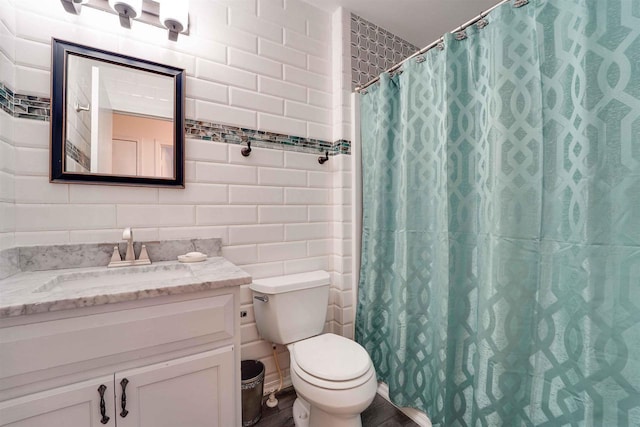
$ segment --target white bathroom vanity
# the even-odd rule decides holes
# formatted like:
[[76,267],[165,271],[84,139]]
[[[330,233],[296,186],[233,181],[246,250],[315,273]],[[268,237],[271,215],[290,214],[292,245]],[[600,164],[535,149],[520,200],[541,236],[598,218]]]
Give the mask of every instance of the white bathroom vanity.
[[[144,267],[131,267],[115,270],[104,267],[19,273],[0,282],[0,426],[24,427],[77,426],[159,427],[195,426],[240,426],[240,366],[239,285],[251,283],[251,276],[220,257],[192,265],[164,262]],[[134,281],[129,274],[138,275]]]

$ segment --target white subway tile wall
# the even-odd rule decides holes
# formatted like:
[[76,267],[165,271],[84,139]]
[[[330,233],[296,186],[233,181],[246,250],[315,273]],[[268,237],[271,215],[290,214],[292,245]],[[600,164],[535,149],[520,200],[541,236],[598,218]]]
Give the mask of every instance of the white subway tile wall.
[[[321,269],[330,271],[333,289],[325,331],[352,334],[354,303],[351,296],[350,245],[350,156],[339,154],[320,166],[317,154],[254,147],[250,157],[240,156],[240,145],[194,139],[186,140],[186,189],[141,188],[49,183],[49,123],[9,116],[4,110],[0,112],[0,249],[26,245],[118,241],[122,227],[136,227],[136,238],[148,240],[218,237],[223,240],[223,255],[257,278]],[[187,69],[186,118],[326,141],[350,138],[351,124],[345,121],[350,109],[349,80],[342,77],[349,72],[349,14],[340,10],[333,15],[297,0],[190,0],[191,35],[179,37],[177,42],[168,41],[164,30],[136,22],[130,31],[114,23],[111,15],[86,7],[78,17],[66,13],[58,2],[29,2],[6,0],[0,1],[0,82],[18,93],[44,97],[50,96],[50,39],[55,37]],[[270,345],[259,338],[255,324],[248,286],[242,287],[242,309],[249,313],[242,321],[242,358],[259,358],[267,367],[266,386],[277,381]],[[278,346],[279,361],[288,377],[288,358],[284,347]]]

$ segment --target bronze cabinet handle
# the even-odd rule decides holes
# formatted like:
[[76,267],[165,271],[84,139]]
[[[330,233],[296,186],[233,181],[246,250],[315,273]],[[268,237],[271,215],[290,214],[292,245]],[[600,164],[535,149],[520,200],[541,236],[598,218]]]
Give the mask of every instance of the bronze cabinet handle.
[[120,416],[124,418],[125,417],[127,416],[129,412],[126,408],[126,387],[129,382],[126,378],[123,378],[120,383],[121,387],[122,387],[121,406],[122,412],[121,410]]
[[110,418],[106,415],[106,407],[104,398],[104,394],[107,388],[103,383],[97,390],[100,396],[100,409],[101,417],[102,417],[100,422],[103,424],[107,424],[108,423]]

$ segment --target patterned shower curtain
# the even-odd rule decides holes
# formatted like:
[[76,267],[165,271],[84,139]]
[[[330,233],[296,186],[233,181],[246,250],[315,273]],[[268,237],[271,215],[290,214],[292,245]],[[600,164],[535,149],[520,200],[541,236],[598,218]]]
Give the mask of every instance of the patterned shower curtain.
[[388,384],[393,403],[426,411],[435,426],[640,426],[640,0],[532,0],[518,9],[508,2],[491,13],[481,25],[467,29],[465,34],[447,35],[443,45],[406,64],[402,75],[382,75],[380,83],[361,96],[363,183],[363,240],[355,339],[369,351],[380,379]]

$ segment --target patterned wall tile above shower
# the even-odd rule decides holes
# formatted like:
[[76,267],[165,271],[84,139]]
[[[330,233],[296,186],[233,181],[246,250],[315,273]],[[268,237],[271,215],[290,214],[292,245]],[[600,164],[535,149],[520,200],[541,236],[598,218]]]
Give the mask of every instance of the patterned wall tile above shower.
[[419,48],[399,37],[354,14],[351,14],[351,57],[352,89],[364,84],[376,77],[390,67],[416,52]]

